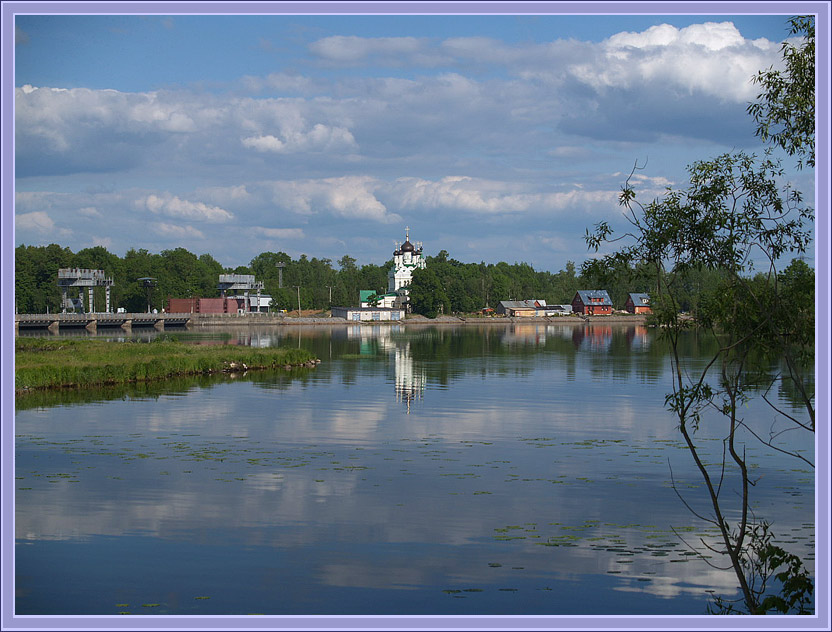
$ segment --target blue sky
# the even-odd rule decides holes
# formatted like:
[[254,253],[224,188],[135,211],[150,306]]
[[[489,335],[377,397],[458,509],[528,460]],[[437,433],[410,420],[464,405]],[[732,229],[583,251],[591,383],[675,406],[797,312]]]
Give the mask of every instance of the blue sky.
[[[788,15],[720,14],[718,2],[701,15],[337,15],[164,15],[164,4],[154,6],[159,15],[17,15],[15,25],[15,243],[40,245],[55,242],[75,250],[99,244],[122,256],[130,247],[158,251],[181,246],[197,254],[210,253],[226,266],[244,265],[265,250],[334,260],[348,253],[362,263],[384,263],[407,227],[431,256],[443,248],[462,262],[523,261],[552,272],[589,257],[583,238],[586,229],[603,220],[622,227],[616,196],[634,163],[647,164],[636,176],[640,200],[661,194],[667,186],[684,187],[687,164],[732,150],[763,151],[744,108],[757,94],[749,79],[757,70],[778,65]],[[809,192],[814,185],[812,172],[789,172],[796,186]]]

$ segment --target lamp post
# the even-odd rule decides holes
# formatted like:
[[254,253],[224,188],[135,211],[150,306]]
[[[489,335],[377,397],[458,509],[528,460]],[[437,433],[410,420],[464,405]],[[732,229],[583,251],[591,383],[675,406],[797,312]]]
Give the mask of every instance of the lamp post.
[[143,277],[138,279],[142,284],[145,289],[147,302],[147,313],[151,313],[151,299],[153,288],[155,288],[157,284],[157,280],[152,277]]

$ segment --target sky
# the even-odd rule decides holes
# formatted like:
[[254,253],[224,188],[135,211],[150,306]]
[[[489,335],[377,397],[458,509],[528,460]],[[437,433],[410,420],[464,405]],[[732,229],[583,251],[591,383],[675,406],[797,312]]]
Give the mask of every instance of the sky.
[[[749,15],[720,12],[720,3],[707,5],[712,14],[600,15],[485,15],[483,5],[473,3],[468,14],[404,15],[340,14],[166,15],[164,2],[149,15],[17,15],[15,19],[15,245],[61,244],[75,251],[100,244],[121,257],[131,248],[155,252],[182,247],[196,254],[210,253],[227,268],[246,264],[266,250],[338,261],[346,253],[362,264],[384,264],[408,233],[431,256],[443,250],[462,262],[525,262],[552,273],[593,256],[584,242],[585,231],[601,221],[625,228],[617,195],[632,170],[638,199],[645,202],[686,183],[687,165],[735,150],[763,153],[746,108],[759,91],[749,80],[758,70],[781,66],[780,47],[788,33],[787,14]],[[804,192],[814,190],[813,172],[794,170],[788,160],[788,179]]]

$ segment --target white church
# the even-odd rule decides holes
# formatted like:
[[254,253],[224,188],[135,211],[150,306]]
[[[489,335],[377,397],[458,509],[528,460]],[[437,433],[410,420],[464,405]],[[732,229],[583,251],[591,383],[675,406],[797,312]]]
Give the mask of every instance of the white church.
[[[406,239],[401,245],[397,244],[393,254],[393,264],[388,273],[388,289],[387,293],[377,297],[377,306],[384,308],[406,308],[409,298],[409,288],[414,270],[426,268],[426,263],[422,243],[418,241],[415,246],[409,241],[409,227],[406,227]],[[367,299],[376,293],[366,290],[361,292],[361,307],[372,307]]]

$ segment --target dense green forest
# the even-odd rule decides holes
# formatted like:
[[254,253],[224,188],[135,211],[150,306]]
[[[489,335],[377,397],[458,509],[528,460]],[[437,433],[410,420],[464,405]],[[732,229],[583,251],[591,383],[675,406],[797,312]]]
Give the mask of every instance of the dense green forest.
[[[114,281],[111,291],[111,310],[121,306],[129,312],[144,312],[147,308],[145,289],[138,279],[150,276],[158,280],[151,297],[152,307],[162,310],[168,298],[218,297],[218,276],[225,273],[252,274],[265,284],[265,292],[274,298],[273,308],[297,310],[299,285],[301,308],[325,310],[332,305],[351,306],[357,304],[360,289],[386,291],[388,270],[393,263],[357,265],[354,258],[344,254],[335,267],[330,259],[308,258],[305,254],[294,260],[284,252],[265,252],[258,255],[247,266],[225,267],[209,254],[196,255],[183,248],[162,251],[158,254],[131,249],[121,258],[100,245],[74,253],[68,248],[53,244],[46,246],[17,246],[15,256],[15,297],[17,313],[60,312],[61,293],[57,285],[57,269],[71,267],[101,269]],[[526,263],[463,263],[452,258],[443,249],[436,257],[427,256],[427,269],[415,271],[411,291],[414,311],[432,317],[441,312],[446,314],[475,312],[486,306],[495,307],[501,300],[543,299],[550,303],[570,303],[578,289],[607,289],[616,309],[623,309],[628,292],[650,292],[655,282],[646,268],[611,269],[590,258],[579,268],[571,261],[559,272],[538,271]],[[718,270],[690,271],[676,281],[675,291],[683,311],[694,311],[706,295],[717,286],[722,276]],[[282,289],[278,287],[278,263],[285,263]],[[104,305],[104,288],[96,288],[96,305]]]

